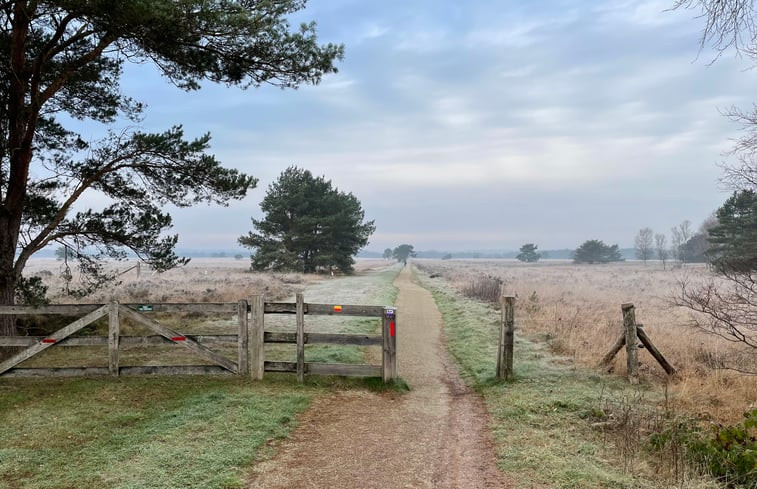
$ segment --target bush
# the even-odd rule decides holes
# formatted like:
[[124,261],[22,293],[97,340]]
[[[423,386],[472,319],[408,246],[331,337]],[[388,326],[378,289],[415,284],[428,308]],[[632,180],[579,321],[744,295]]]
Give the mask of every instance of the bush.
[[708,470],[711,474],[729,487],[757,487],[757,435],[757,408],[745,413],[745,421],[732,426],[715,426],[711,437],[695,440],[689,447],[690,454]]
[[[757,430],[757,408],[745,413],[745,421],[732,426],[714,426],[711,433],[702,432],[693,421],[678,420],[665,426],[650,436],[650,446],[659,453],[668,452],[679,454],[684,453],[689,462],[711,475],[726,487],[735,488],[757,488],[757,438],[754,434]],[[678,466],[680,462],[676,459],[674,465]]]
[[463,288],[462,293],[469,297],[491,302],[498,302],[501,294],[501,287],[504,282],[500,279],[490,275],[486,275],[475,279]]

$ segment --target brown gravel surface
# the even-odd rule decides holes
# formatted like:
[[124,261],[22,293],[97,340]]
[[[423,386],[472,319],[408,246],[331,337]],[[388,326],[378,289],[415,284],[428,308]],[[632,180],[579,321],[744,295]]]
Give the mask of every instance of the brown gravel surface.
[[286,488],[360,489],[375,488],[507,488],[513,485],[496,468],[488,418],[482,399],[465,386],[445,351],[441,331],[442,318],[430,293],[413,281],[410,267],[406,267],[395,282],[398,289],[398,361],[400,374],[410,385],[411,391],[405,394],[346,391],[316,399],[311,407],[299,420],[299,425],[290,438],[281,444],[276,455],[253,470],[247,488]]

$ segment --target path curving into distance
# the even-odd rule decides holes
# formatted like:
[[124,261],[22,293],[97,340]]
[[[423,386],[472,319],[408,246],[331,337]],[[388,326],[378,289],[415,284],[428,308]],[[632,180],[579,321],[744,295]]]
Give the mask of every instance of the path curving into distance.
[[409,266],[404,268],[394,283],[398,288],[398,354],[399,374],[411,385],[411,391],[405,394],[346,391],[318,398],[301,418],[291,437],[280,444],[277,455],[253,468],[247,487],[251,489],[350,489],[419,488],[452,489],[505,488],[513,486],[496,468],[488,417],[482,399],[465,386],[444,348],[441,315],[430,293],[415,282]]

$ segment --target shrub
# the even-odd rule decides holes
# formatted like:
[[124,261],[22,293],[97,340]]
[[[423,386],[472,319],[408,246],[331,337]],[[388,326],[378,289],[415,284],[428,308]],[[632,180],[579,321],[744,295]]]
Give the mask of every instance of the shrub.
[[691,455],[706,468],[711,474],[729,487],[757,487],[757,437],[755,433],[757,429],[757,408],[744,414],[745,418],[741,423],[730,426],[714,426],[712,436],[696,440],[690,444],[689,449]]

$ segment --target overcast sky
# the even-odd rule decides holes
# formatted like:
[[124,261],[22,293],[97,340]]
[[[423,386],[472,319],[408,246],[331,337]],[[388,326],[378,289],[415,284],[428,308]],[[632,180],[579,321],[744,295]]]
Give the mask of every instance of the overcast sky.
[[295,21],[316,20],[321,41],[345,43],[347,54],[336,75],[327,76],[319,86],[284,91],[269,87],[244,91],[207,84],[200,92],[182,93],[144,66],[128,69],[123,90],[148,104],[143,129],[157,131],[182,122],[189,136],[212,132],[212,151],[225,165],[241,169],[261,179],[259,185],[246,199],[227,208],[202,207],[172,212],[180,248],[234,249],[237,237],[251,229],[250,217],[260,217],[259,205],[269,184],[292,163],[328,178],[341,190],[355,193],[378,228],[367,249],[380,251],[403,243],[436,250],[496,249],[513,250],[530,241],[542,249],[573,248],[592,238],[629,248],[638,229],[648,226],[661,233],[687,218],[697,226],[729,196],[718,184],[719,163],[739,129],[718,112],[733,106],[751,107],[756,75],[747,62],[730,54],[711,64],[712,52],[698,50],[702,22],[693,11],[666,11],[673,1],[585,1],[419,0],[312,0]]

